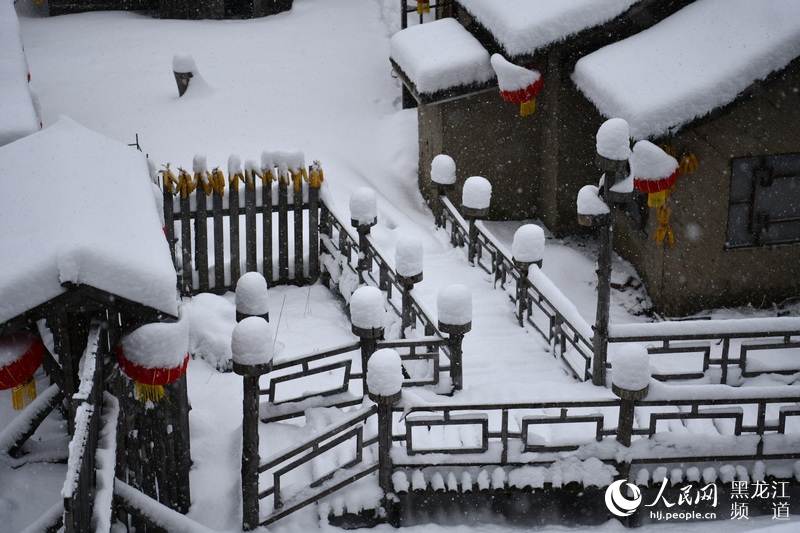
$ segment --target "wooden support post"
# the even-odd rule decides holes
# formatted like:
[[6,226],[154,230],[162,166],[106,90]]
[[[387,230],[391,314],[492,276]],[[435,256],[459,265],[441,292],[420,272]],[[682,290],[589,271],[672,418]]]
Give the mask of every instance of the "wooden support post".
[[279,283],[287,283],[289,280],[289,263],[288,240],[288,184],[281,180],[279,183],[278,196],[279,250]]
[[356,335],[360,337],[361,361],[363,390],[367,392],[367,366],[369,358],[377,349],[378,340],[382,339],[384,335],[384,328],[363,328],[352,325],[352,332]]
[[[272,247],[272,210],[273,206],[272,193],[272,180],[268,179],[265,185],[262,183],[262,263],[263,275],[269,283],[273,283],[275,279],[273,272]],[[271,173],[271,168],[264,171]]]
[[174,224],[174,217],[173,196],[171,191],[166,186],[162,186],[163,200],[163,208],[165,228],[165,233],[172,257],[174,265],[177,265],[174,246],[175,241]]
[[597,289],[598,293],[596,315],[596,322],[594,326],[593,345],[592,380],[593,384],[599,386],[606,386],[606,367],[608,343],[608,330],[610,307],[611,250],[613,237],[611,223],[600,228],[600,247],[598,259],[597,278]]
[[256,219],[256,201],[255,188],[247,183],[249,179],[254,185],[255,174],[248,170],[245,175],[245,242],[245,272],[252,272],[257,271],[257,242]]
[[181,283],[181,295],[188,295],[192,293],[193,289],[192,241],[190,202],[190,196],[181,194],[180,203],[181,243],[181,262],[182,266]]
[[471,321],[465,324],[447,324],[440,321],[439,326],[440,331],[448,334],[448,345],[450,353],[450,373],[453,390],[461,390],[463,387],[463,370],[462,363],[463,347],[462,349],[464,335],[471,330]]
[[239,212],[239,194],[236,179],[233,183],[229,183],[229,213],[230,245],[229,249],[230,255],[230,285],[229,290],[234,290],[241,273],[240,257]]
[[195,194],[196,203],[195,234],[195,267],[198,273],[199,283],[199,292],[206,292],[209,290],[208,251],[207,204],[207,196],[204,191],[201,184]]
[[293,208],[294,250],[294,280],[295,284],[300,285],[304,283],[305,274],[304,261],[303,200],[303,188],[302,182],[294,186],[300,190],[293,189]]
[[359,251],[356,271],[357,270],[360,284],[365,284],[365,277],[366,273],[370,272],[372,268],[372,257],[369,251],[369,242],[368,238],[370,234],[371,228],[377,221],[370,223],[359,223],[356,221],[352,221],[357,230],[359,238]]
[[406,329],[410,327],[414,327],[416,323],[413,311],[413,300],[410,293],[413,289],[416,283],[423,279],[423,273],[421,272],[413,276],[408,277],[397,274],[397,280],[401,287],[402,294],[401,321],[401,338],[405,338]]
[[320,264],[319,260],[320,250],[320,216],[319,187],[309,187],[308,192],[309,197],[308,208],[309,232],[309,281],[312,283],[318,279],[320,274]]
[[259,454],[258,450],[259,444],[258,426],[259,420],[259,375],[243,375],[243,421],[242,428],[243,444],[241,473],[242,477],[243,529],[247,531],[254,529],[258,526],[259,517],[258,478]]
[[626,447],[630,446],[632,437],[634,420],[635,402],[643,398],[647,395],[649,387],[634,391],[621,388],[612,383],[612,390],[620,399],[619,415],[616,438],[619,443]]
[[[224,188],[218,190],[215,188],[212,198],[213,220],[215,276],[214,292],[218,294],[222,294],[226,292],[225,281],[225,264],[224,241],[223,206],[223,200]],[[215,172],[219,172],[215,168]]]

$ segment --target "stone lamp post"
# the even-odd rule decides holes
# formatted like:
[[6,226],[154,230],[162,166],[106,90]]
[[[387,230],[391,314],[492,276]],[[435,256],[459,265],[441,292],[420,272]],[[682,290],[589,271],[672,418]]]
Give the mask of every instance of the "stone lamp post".
[[437,227],[445,227],[444,212],[442,201],[447,193],[455,188],[456,174],[456,164],[452,157],[444,154],[439,154],[432,159],[431,166],[431,181],[436,186],[437,192],[437,199],[433,203],[434,216]]
[[270,326],[261,316],[249,316],[238,323],[234,329],[231,342],[232,355],[234,372],[243,377],[243,413],[242,434],[243,438],[242,463],[243,530],[251,530],[258,527],[259,519],[258,478],[259,454],[258,416],[259,412],[259,377],[270,371],[272,366],[274,340]]
[[402,322],[401,333],[405,338],[405,329],[414,325],[410,293],[416,283],[423,280],[423,244],[420,238],[412,235],[403,235],[396,241],[395,264],[398,282],[402,288]]
[[474,223],[477,219],[486,217],[489,212],[492,189],[490,182],[486,178],[479,176],[472,176],[465,181],[462,192],[462,198],[461,213],[464,218],[469,221],[469,232],[468,259],[470,263],[474,263],[477,252],[477,228]]
[[461,390],[463,386],[462,345],[464,335],[471,330],[472,322],[472,301],[470,289],[463,284],[452,284],[441,289],[437,297],[438,327],[441,332],[448,334],[448,344],[450,351],[450,372],[454,390]]
[[521,327],[524,321],[524,313],[527,308],[527,283],[530,265],[535,265],[542,268],[545,243],[544,229],[534,224],[525,224],[515,232],[512,243],[512,253],[514,265],[520,270],[520,279],[517,285],[518,319]]
[[638,344],[630,344],[618,347],[612,362],[612,391],[621,399],[617,432],[617,441],[626,446],[630,446],[633,428],[635,402],[647,396],[651,376],[649,354],[645,347]]
[[359,275],[359,282],[364,284],[364,272],[369,271],[372,265],[371,255],[367,253],[368,243],[367,238],[370,233],[371,229],[377,222],[377,196],[373,189],[366,187],[361,187],[352,192],[349,202],[351,216],[351,225],[356,228],[359,236],[359,248],[360,252],[357,267]]
[[236,319],[237,323],[250,316],[259,316],[269,323],[269,306],[268,287],[267,282],[263,275],[255,271],[246,273],[240,277],[235,290]]
[[627,122],[618,118],[608,120],[599,127],[596,138],[597,146],[596,162],[600,170],[604,172],[599,187],[589,185],[582,188],[578,195],[578,221],[581,225],[600,228],[600,244],[597,274],[598,289],[596,319],[594,328],[593,343],[592,381],[594,385],[605,386],[610,298],[611,259],[613,242],[613,223],[612,210],[617,203],[626,203],[630,199],[633,189],[633,177],[630,171],[629,159],[631,154],[629,128]]
[[384,337],[384,325],[385,311],[383,294],[378,288],[370,286],[361,286],[352,295],[349,301],[352,332],[361,339],[362,373],[362,378],[365,389],[367,385],[366,378],[367,363],[370,356],[377,350],[377,341]]

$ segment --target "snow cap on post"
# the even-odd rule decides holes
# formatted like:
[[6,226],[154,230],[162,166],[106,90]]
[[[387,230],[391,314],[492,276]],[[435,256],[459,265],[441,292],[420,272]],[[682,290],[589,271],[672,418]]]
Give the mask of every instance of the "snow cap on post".
[[361,286],[351,295],[350,302],[350,309],[351,321],[354,334],[361,336],[376,335],[368,338],[377,338],[382,336],[383,332],[385,313],[383,293],[378,288],[370,286]]
[[437,299],[438,320],[439,328],[442,332],[450,334],[461,333],[465,333],[471,329],[472,315],[472,298],[470,289],[466,286],[462,284],[451,284],[441,289],[438,294]]
[[629,125],[624,119],[618,118],[612,118],[603,123],[598,130],[596,136],[596,152],[597,152],[596,163],[603,172],[624,171],[627,169],[627,162],[631,155]]
[[579,225],[591,227],[604,225],[610,223],[610,208],[599,195],[600,192],[598,187],[593,185],[585,185],[579,191],[576,202]]
[[444,154],[439,154],[432,159],[431,166],[431,180],[438,185],[451,186],[455,184],[456,178],[456,164],[452,157]]
[[274,337],[269,323],[259,316],[251,316],[244,319],[236,325],[233,331],[231,342],[233,369],[238,375],[260,375],[269,371],[273,357]]
[[647,390],[651,377],[649,354],[646,347],[640,344],[628,343],[617,347],[611,359],[612,369],[612,391],[623,399],[641,399],[647,394]]
[[183,96],[188,88],[191,78],[197,74],[197,67],[191,55],[185,54],[174,54],[172,62],[174,75],[179,93],[179,97]]
[[396,350],[389,348],[385,348],[375,351],[369,358],[367,365],[367,386],[370,399],[378,403],[393,403],[399,399],[401,394],[403,381],[402,364],[400,356]]
[[397,275],[407,280],[412,284],[421,281],[423,269],[423,245],[422,241],[419,237],[412,235],[403,235],[397,240],[395,254],[395,260]]
[[492,188],[490,183],[486,178],[479,176],[472,176],[467,179],[463,185],[462,198],[462,215],[468,219],[474,219],[488,215],[491,200]]
[[545,243],[545,239],[544,230],[536,224],[525,224],[516,231],[513,238],[512,247],[512,255],[515,262],[529,264],[536,264],[541,267],[544,253]]
[[247,272],[239,278],[235,291],[235,303],[238,322],[248,316],[259,316],[268,321],[269,306],[268,285],[264,276],[257,272]]
[[377,223],[377,197],[375,192],[372,188],[366,187],[361,187],[354,190],[350,197],[349,204],[351,216],[351,221],[353,226],[371,226]]

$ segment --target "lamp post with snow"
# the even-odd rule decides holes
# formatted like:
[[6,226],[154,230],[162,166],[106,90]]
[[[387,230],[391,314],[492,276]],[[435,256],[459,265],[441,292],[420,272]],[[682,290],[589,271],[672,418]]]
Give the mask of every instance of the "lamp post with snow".
[[436,185],[437,193],[437,198],[433,203],[434,216],[437,227],[445,227],[443,199],[446,197],[447,192],[455,189],[456,173],[456,164],[452,157],[444,154],[439,154],[432,159],[431,166],[431,181]]
[[407,328],[414,326],[415,322],[412,311],[412,301],[410,293],[416,283],[423,280],[423,243],[417,236],[406,235],[399,238],[396,245],[395,262],[398,282],[402,289],[402,306],[401,335],[404,339]]
[[263,275],[254,271],[246,273],[240,277],[235,290],[235,296],[236,318],[237,323],[250,316],[258,316],[269,322],[269,306],[268,287],[267,282]]
[[365,391],[367,384],[366,372],[368,359],[377,350],[377,342],[384,337],[384,325],[385,311],[383,294],[378,288],[371,286],[361,286],[353,292],[349,301],[352,332],[360,338],[362,370],[362,379]]
[[477,252],[477,241],[478,231],[475,224],[476,220],[487,216],[489,212],[492,189],[490,182],[486,178],[479,176],[471,176],[465,182],[462,191],[462,199],[461,212],[463,217],[469,221],[468,259],[470,263],[474,263]]
[[520,270],[520,278],[517,284],[518,320],[521,327],[524,321],[524,314],[528,307],[527,286],[529,270],[532,264],[542,268],[545,242],[544,229],[534,224],[525,224],[516,230],[512,243],[512,253],[514,265]]
[[629,159],[631,154],[629,128],[625,119],[613,118],[603,123],[598,130],[596,138],[597,142],[596,165],[604,173],[598,186],[586,185],[579,192],[577,202],[578,221],[580,225],[600,228],[600,244],[597,273],[597,306],[593,342],[592,381],[594,385],[605,386],[610,300],[611,257],[613,242],[613,228],[612,211],[616,203],[626,203],[630,199],[633,189],[633,177],[630,171]]
[[367,237],[370,233],[371,229],[377,222],[377,197],[375,191],[368,187],[361,187],[352,192],[349,202],[349,206],[351,214],[351,225],[356,228],[359,236],[359,248],[360,252],[358,260],[357,268],[359,276],[359,283],[364,283],[364,273],[370,270],[372,266],[371,255],[367,253],[368,243]]
[[462,347],[464,335],[471,330],[472,322],[472,299],[470,289],[463,284],[452,284],[441,289],[437,297],[438,327],[441,332],[448,334],[448,345],[450,352],[450,373],[452,384],[454,390],[461,390],[463,386]]

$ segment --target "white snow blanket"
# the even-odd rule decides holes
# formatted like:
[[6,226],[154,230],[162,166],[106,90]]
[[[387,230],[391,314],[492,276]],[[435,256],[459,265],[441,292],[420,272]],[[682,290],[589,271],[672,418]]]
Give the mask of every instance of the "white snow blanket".
[[0,258],[0,324],[66,292],[63,283],[85,284],[172,315],[177,316],[176,276],[167,242],[161,224],[145,156],[134,149],[92,131],[64,116],[51,126],[0,148],[0,174],[3,178],[4,190],[0,198],[0,242],[3,248]]
[[0,0],[0,147],[39,130],[40,121],[35,107],[28,80],[29,71],[22,44],[19,21],[14,6],[14,0]]
[[454,87],[491,81],[495,76],[490,61],[490,55],[483,47],[469,32],[454,19],[446,18],[437,21],[409,27],[395,34],[390,40],[390,57],[402,70],[420,93],[432,93]]
[[487,29],[510,56],[534,53],[537,49],[562,40],[583,30],[600,25],[620,15],[639,0],[457,0],[479,23]]
[[623,118],[629,122],[631,134],[637,140],[662,135],[731,102],[751,84],[783,68],[800,54],[800,2],[793,0],[699,0],[647,30],[601,49],[578,60],[572,78],[579,88],[604,116]]

